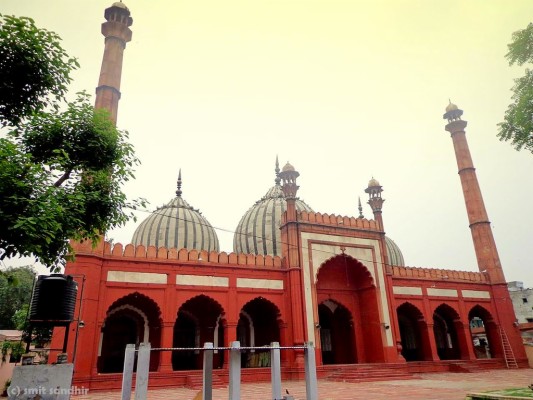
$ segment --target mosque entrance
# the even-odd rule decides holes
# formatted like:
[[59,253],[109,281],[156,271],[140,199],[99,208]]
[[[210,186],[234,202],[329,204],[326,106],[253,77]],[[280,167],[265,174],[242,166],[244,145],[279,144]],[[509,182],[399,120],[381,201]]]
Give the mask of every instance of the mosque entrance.
[[347,308],[331,300],[327,300],[319,305],[318,309],[322,358],[323,364],[351,364],[357,362],[357,358],[355,345],[354,326],[352,317]]
[[[223,343],[223,327],[220,321],[223,314],[223,309],[216,301],[205,295],[199,295],[189,300],[182,305],[178,311],[177,318],[174,327],[173,347],[184,347],[197,348],[202,347],[205,342],[218,343]],[[172,354],[172,364],[173,370],[190,370],[202,368],[202,352],[198,350],[191,350],[189,351],[174,351]],[[223,356],[224,352],[219,352],[213,356],[213,368],[221,368],[223,364]]]
[[385,357],[382,342],[382,325],[379,318],[378,293],[371,275],[367,268],[357,260],[347,255],[342,254],[334,257],[323,263],[318,272],[316,286],[318,305],[318,316],[320,343],[322,350],[322,363],[327,364],[354,363],[385,362]]

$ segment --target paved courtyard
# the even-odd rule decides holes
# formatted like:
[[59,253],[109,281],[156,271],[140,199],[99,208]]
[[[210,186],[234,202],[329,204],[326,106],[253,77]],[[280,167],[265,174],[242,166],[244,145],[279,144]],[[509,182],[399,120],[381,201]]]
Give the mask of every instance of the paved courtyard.
[[[419,379],[361,383],[343,383],[320,380],[318,384],[320,400],[367,400],[371,399],[400,400],[464,400],[467,393],[506,388],[525,387],[533,382],[533,369],[521,369],[519,370],[498,370],[475,373],[452,373],[424,374],[416,375]],[[183,388],[149,390],[148,400],[192,400],[199,391]],[[241,384],[241,398],[248,400],[265,400],[272,399],[270,383],[263,382]],[[301,381],[284,381],[282,384],[283,392],[286,388],[297,400],[305,400],[305,383]],[[115,400],[120,399],[120,392],[94,392],[84,396],[76,396],[75,400]],[[213,389],[213,400],[228,400],[228,388],[223,389]]]

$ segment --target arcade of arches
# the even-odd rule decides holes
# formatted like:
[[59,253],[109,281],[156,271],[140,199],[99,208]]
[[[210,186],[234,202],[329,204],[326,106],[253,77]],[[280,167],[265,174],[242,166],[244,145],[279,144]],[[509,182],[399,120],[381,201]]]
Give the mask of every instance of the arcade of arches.
[[[161,326],[160,311],[155,302],[139,293],[134,293],[118,300],[109,308],[103,325],[97,367],[99,373],[113,373],[122,372],[124,360],[124,352],[127,344],[138,344],[149,341],[152,347],[159,347],[161,342]],[[201,348],[206,341],[222,346],[225,342],[226,328],[225,314],[221,305],[207,295],[199,295],[188,300],[179,308],[173,330],[173,348]],[[282,323],[279,310],[273,303],[262,297],[257,297],[244,305],[239,314],[239,321],[237,327],[237,335],[242,347],[247,346],[269,346],[271,342],[280,342],[280,327]],[[172,351],[172,370],[193,370],[202,368],[202,353],[198,350],[182,351]],[[242,367],[270,367],[270,351],[258,351],[242,351]],[[214,353],[213,364],[214,368],[224,368],[224,351]],[[160,359],[160,352],[153,352],[151,356],[150,371],[158,370]]]
[[467,325],[462,321],[454,308],[446,304],[439,305],[434,311],[432,320],[433,330],[428,324],[421,311],[411,303],[406,302],[397,307],[397,315],[401,341],[401,354],[407,362],[432,360],[431,342],[434,341],[437,355],[439,360],[452,360],[469,358],[468,351],[468,341],[472,342],[476,358],[485,358],[502,357],[503,353],[497,326],[490,313],[484,308],[479,305],[474,306],[469,312]]

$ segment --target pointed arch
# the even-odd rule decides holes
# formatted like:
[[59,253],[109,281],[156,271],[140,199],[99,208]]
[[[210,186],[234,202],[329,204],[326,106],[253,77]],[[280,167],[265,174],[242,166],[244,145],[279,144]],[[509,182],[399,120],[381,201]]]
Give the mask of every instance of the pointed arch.
[[357,289],[376,286],[372,274],[368,268],[358,260],[347,254],[340,254],[330,258],[321,264],[316,273],[315,278],[315,282],[322,280],[323,284],[329,281],[336,280],[353,286]]
[[337,300],[331,299],[327,299],[319,304],[318,308],[319,326],[320,344],[322,360],[323,364],[352,364],[358,361],[354,327],[354,319],[352,314],[347,307]]
[[401,353],[407,362],[414,361],[431,360],[431,350],[427,325],[423,315],[419,308],[407,301],[397,307],[397,313],[402,349]]
[[[208,342],[223,342],[224,327],[220,322],[225,313],[222,306],[218,301],[207,295],[202,294],[190,298],[181,305],[178,309],[174,326],[173,347],[191,348],[191,351],[174,351],[172,354],[172,364],[174,370],[182,370],[201,369],[202,365],[202,355],[200,351],[192,349],[203,347],[203,343]],[[221,367],[223,362],[223,351],[217,354],[212,365],[216,368]],[[215,341],[215,333],[217,336]]]
[[[280,310],[276,304],[265,298],[260,296],[252,299],[245,303],[240,310],[237,328],[237,339],[241,342],[241,346],[267,346],[274,342],[281,342],[280,328],[283,323],[281,316]],[[252,350],[243,354],[241,363],[242,367],[265,367],[270,366],[270,350]]]
[[498,326],[491,313],[484,307],[479,304],[475,304],[469,311],[468,316],[471,338],[473,344],[475,356],[479,359],[486,358],[503,357],[503,349],[500,338]]
[[[344,321],[352,320],[353,328],[346,322],[344,328],[349,332],[346,337],[354,346],[353,355],[350,362],[385,362],[385,351],[383,345],[386,333],[382,323],[380,310],[381,304],[380,294],[370,270],[359,261],[349,255],[341,254],[332,257],[322,263],[317,272],[316,279],[317,309],[319,320],[321,312],[323,317],[328,319],[326,310],[320,310],[320,304],[329,299],[343,305],[349,313],[343,316]],[[325,330],[320,332],[321,341],[327,344],[329,332]],[[323,353],[326,357],[323,361],[327,363],[330,355]],[[339,361],[344,355],[332,358]]]
[[[161,310],[158,304],[151,298],[139,292],[133,292],[118,299],[111,304],[107,311],[102,327],[98,351],[97,371],[101,373],[121,372],[123,367],[124,355],[126,344],[137,344],[150,342],[153,348],[159,346],[162,322],[161,317]],[[159,354],[155,354],[150,361],[150,370],[155,371],[159,363]]]
[[457,326],[460,324],[460,318],[458,312],[452,307],[445,303],[443,303],[436,307],[433,314],[433,327],[438,356],[441,360],[460,359],[461,357],[461,350],[459,346],[459,339]]

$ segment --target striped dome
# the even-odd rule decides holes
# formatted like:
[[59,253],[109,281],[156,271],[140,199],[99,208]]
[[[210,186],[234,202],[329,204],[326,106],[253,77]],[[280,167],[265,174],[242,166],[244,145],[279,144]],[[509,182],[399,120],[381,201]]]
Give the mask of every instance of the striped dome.
[[219,242],[215,230],[202,214],[196,209],[190,206],[181,196],[181,170],[178,180],[178,185],[177,196],[165,205],[157,209],[138,226],[132,238],[132,244],[139,245],[172,248],[181,249],[181,248],[212,251],[219,251]]
[[[243,215],[236,229],[234,237],[234,252],[239,253],[281,256],[281,232],[280,230],[281,218],[286,209],[286,201],[278,178],[276,178],[276,184],[258,201]],[[296,199],[296,209],[300,211],[314,212],[303,200]]]
[[395,266],[405,266],[403,255],[400,249],[396,243],[391,239],[385,235],[386,248],[389,262],[390,265]]

